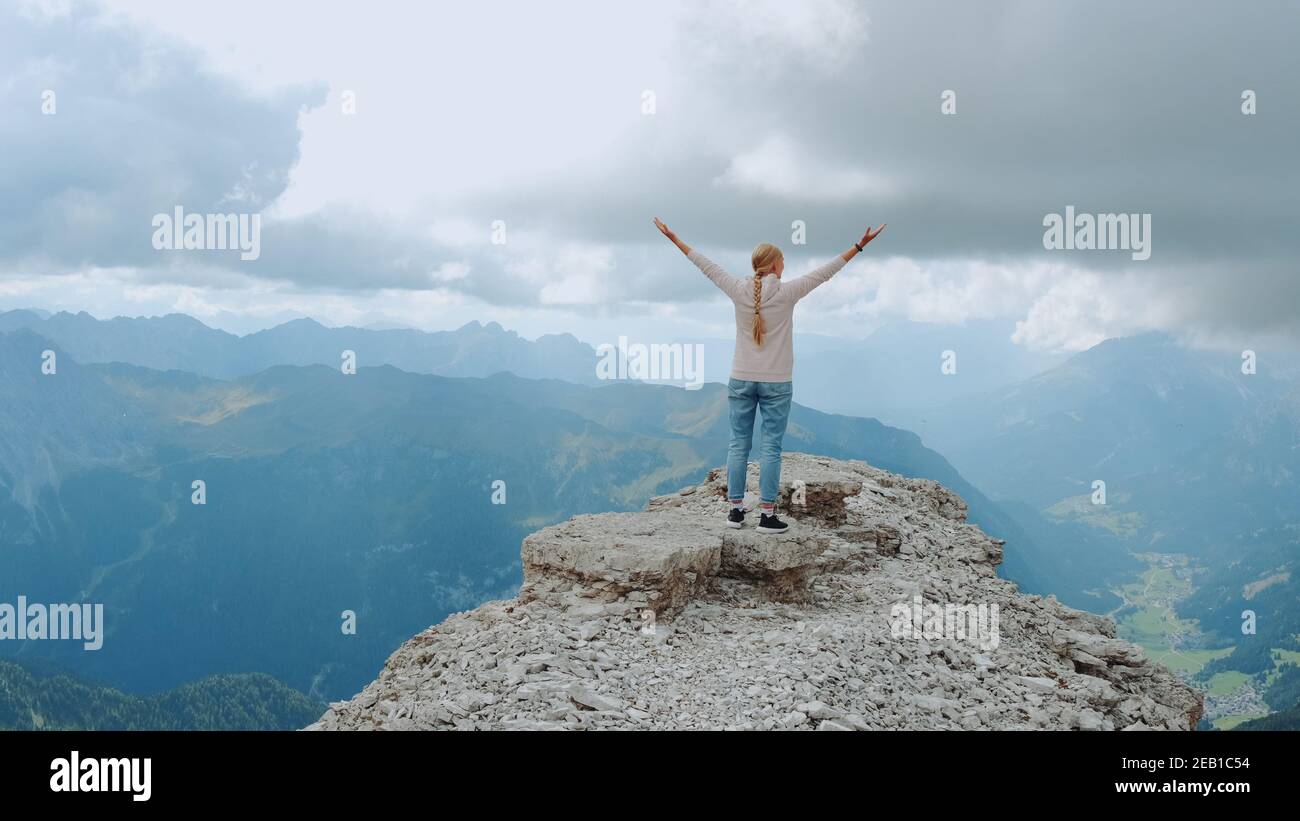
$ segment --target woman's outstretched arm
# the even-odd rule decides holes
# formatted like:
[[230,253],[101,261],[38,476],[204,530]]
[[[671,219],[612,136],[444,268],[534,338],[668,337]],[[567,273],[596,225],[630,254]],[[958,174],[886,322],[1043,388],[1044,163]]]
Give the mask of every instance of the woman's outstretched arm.
[[734,300],[741,300],[750,286],[738,278],[728,273],[720,266],[710,260],[697,250],[693,250],[683,242],[659,219],[655,218],[654,222],[661,232],[673,242],[717,287]]
[[882,232],[886,225],[882,224],[875,230],[868,228],[861,240],[852,247],[830,261],[805,275],[793,280],[782,288],[790,289],[796,300],[801,299],[817,287],[827,281],[839,271],[843,266],[860,252],[865,246]]
[[682,251],[682,253],[689,256],[691,248],[679,239],[675,233],[664,223],[657,217],[653,219],[657,228]]

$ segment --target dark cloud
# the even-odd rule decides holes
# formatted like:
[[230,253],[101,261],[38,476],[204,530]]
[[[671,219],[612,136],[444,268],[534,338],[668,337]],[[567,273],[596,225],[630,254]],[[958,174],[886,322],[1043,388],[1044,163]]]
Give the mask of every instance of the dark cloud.
[[[546,223],[554,232],[611,242],[645,242],[645,222],[653,213],[664,217],[690,240],[742,250],[763,239],[788,240],[792,219],[807,222],[809,247],[824,255],[840,249],[869,222],[887,221],[890,229],[877,251],[922,259],[1041,260],[1109,273],[1125,269],[1150,279],[1149,299],[1169,302],[1193,322],[1234,326],[1295,326],[1300,296],[1300,233],[1294,229],[1300,169],[1294,136],[1300,132],[1300,6],[1290,3],[1103,3],[864,3],[853,7],[870,21],[861,43],[814,42],[811,48],[845,52],[831,67],[819,71],[803,54],[764,53],[764,71],[752,71],[755,43],[726,20],[703,8],[679,54],[682,77],[643,128],[588,169],[567,177],[562,199],[548,186],[492,192],[475,205],[485,213],[504,208]],[[1136,263],[1124,252],[1048,252],[1042,247],[1043,217],[1069,205],[1084,213],[1151,213],[1154,251],[1149,262]],[[757,151],[771,134],[787,142],[806,181],[802,195],[720,186],[738,152]],[[857,174],[883,179],[882,188],[833,198],[823,185],[828,176]],[[1241,94],[1248,88],[1257,94],[1258,114],[1242,115]],[[940,94],[956,91],[957,115],[940,114]]]
[[[187,212],[256,212],[275,200],[285,189],[299,150],[298,112],[323,102],[325,87],[291,88],[269,97],[255,96],[204,69],[190,53],[79,5],[65,16],[25,16],[6,4],[0,29],[0,107],[5,113],[0,120],[0,259],[10,269],[64,271],[84,266],[164,266],[152,244],[152,217],[181,205]],[[42,95],[47,89],[54,92],[55,114],[42,113]]]

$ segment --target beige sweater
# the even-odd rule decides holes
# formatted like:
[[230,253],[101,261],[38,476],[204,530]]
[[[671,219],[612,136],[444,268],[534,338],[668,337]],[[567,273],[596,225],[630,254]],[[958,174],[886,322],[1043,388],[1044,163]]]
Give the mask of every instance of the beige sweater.
[[736,340],[731,378],[762,382],[784,382],[792,380],[793,362],[793,310],[796,303],[818,286],[826,282],[846,264],[842,256],[837,255],[829,262],[801,277],[785,282],[774,274],[763,277],[759,307],[767,329],[762,346],[755,344],[752,337],[754,306],[752,277],[739,278],[732,275],[693,248],[688,258],[734,302],[736,321]]

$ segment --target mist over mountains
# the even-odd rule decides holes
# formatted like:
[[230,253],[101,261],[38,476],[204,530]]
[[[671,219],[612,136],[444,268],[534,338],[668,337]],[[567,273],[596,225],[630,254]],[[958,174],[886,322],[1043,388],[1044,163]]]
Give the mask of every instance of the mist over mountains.
[[1046,504],[1086,491],[1094,478],[1117,479],[1178,469],[1212,442],[1236,444],[1258,439],[1259,415],[1269,418],[1286,409],[1288,395],[1297,384],[1266,367],[1253,374],[1243,374],[1239,355],[1188,350],[1162,334],[1108,340],[1075,356],[1059,366],[1013,385],[932,410],[913,422],[920,433],[967,469],[990,493]]
[[[809,403],[828,412],[874,417],[910,429],[922,410],[945,405],[1028,379],[1066,361],[1068,354],[1033,350],[1013,342],[1014,323],[1000,320],[973,320],[962,324],[947,325],[899,321],[888,323],[860,339],[847,339],[811,333],[796,334],[796,391]],[[732,339],[699,340],[706,346],[706,378],[711,381],[727,381],[733,346]],[[942,369],[947,355],[953,367]]]
[[[1225,567],[1253,554],[1240,548],[1245,535],[1285,531],[1300,520],[1300,495],[1295,492],[1300,469],[1300,382],[1270,370],[1244,374],[1238,356],[1187,350],[1160,334],[1110,340],[1071,358],[1067,363],[1011,387],[928,412],[917,430],[994,499],[1024,503],[1056,521],[1077,523],[1122,537],[1127,547],[1199,555]],[[1105,482],[1106,503],[1093,505],[1094,482]]]
[[[455,376],[485,376],[504,371],[527,378],[554,378],[582,384],[596,384],[597,348],[568,334],[544,335],[531,342],[493,322],[472,321],[453,331],[427,332],[408,328],[328,327],[305,317],[241,336],[219,330],[185,314],[100,320],[84,312],[75,314],[24,309],[0,313],[0,332],[25,328],[52,341],[83,363],[124,362],[162,370],[178,369],[216,378],[234,378],[281,364],[338,366],[342,350],[365,351],[361,365],[388,364],[411,372]],[[1066,360],[1064,354],[1032,351],[1011,341],[1012,327],[1000,321],[972,321],[958,326],[892,322],[859,341],[804,333],[797,335],[796,351],[800,378],[795,388],[806,403],[829,412],[885,418],[904,415],[911,409],[934,407],[1034,376]],[[675,341],[704,347],[705,381],[727,383],[734,344],[732,339],[684,338]],[[956,372],[946,374],[939,369],[944,352],[958,352]]]
[[[1125,601],[1115,612],[1128,636],[1168,654],[1221,698],[1251,705],[1222,708],[1238,718],[1291,707],[1300,697],[1294,665],[1300,658],[1300,491],[1300,385],[1290,359],[1258,351],[1254,373],[1237,353],[1191,350],[1160,334],[1108,340],[1029,380],[915,415],[913,428],[1013,516],[1051,522],[1051,534],[1067,528],[1080,536],[1082,573],[1074,578],[1104,583]],[[1146,568],[1127,583],[1136,560]],[[1104,501],[1097,503],[1098,482],[1104,483]],[[1030,527],[1038,540],[1051,537]]]

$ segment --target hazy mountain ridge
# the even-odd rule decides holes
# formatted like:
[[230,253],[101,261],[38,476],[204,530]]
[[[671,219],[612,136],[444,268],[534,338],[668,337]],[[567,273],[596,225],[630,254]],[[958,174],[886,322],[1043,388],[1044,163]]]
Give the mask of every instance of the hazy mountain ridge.
[[185,314],[100,320],[87,313],[58,312],[44,317],[29,309],[0,313],[0,332],[26,329],[47,338],[84,364],[122,362],[160,370],[181,370],[216,378],[238,378],[278,365],[325,365],[338,368],[344,350],[355,351],[360,367],[389,364],[406,371],[451,376],[485,376],[502,370],[533,378],[560,378],[584,384],[595,383],[596,350],[568,334],[545,335],[531,342],[495,323],[470,322],[455,331],[431,332],[407,329],[330,328],[305,317],[240,337],[211,327]]
[[1109,340],[1070,358],[1066,363],[1010,387],[929,414],[917,432],[969,469],[996,497],[1019,498],[1042,506],[1090,489],[1090,482],[1105,473],[1116,479],[1166,469],[1247,418],[1262,403],[1284,396],[1294,383],[1265,374],[1245,375],[1240,372],[1240,359],[1228,355],[1187,350],[1165,335],[1148,334],[1136,337]]
[[[0,335],[0,385],[4,386],[5,401],[0,403],[0,488],[10,491],[0,495],[4,501],[31,506],[42,487],[55,483],[67,469],[91,465],[117,465],[141,455],[146,426],[138,408],[64,354],[55,360],[58,376],[42,375],[42,353],[53,344],[26,330]],[[23,399],[39,394],[47,398],[39,407]]]

